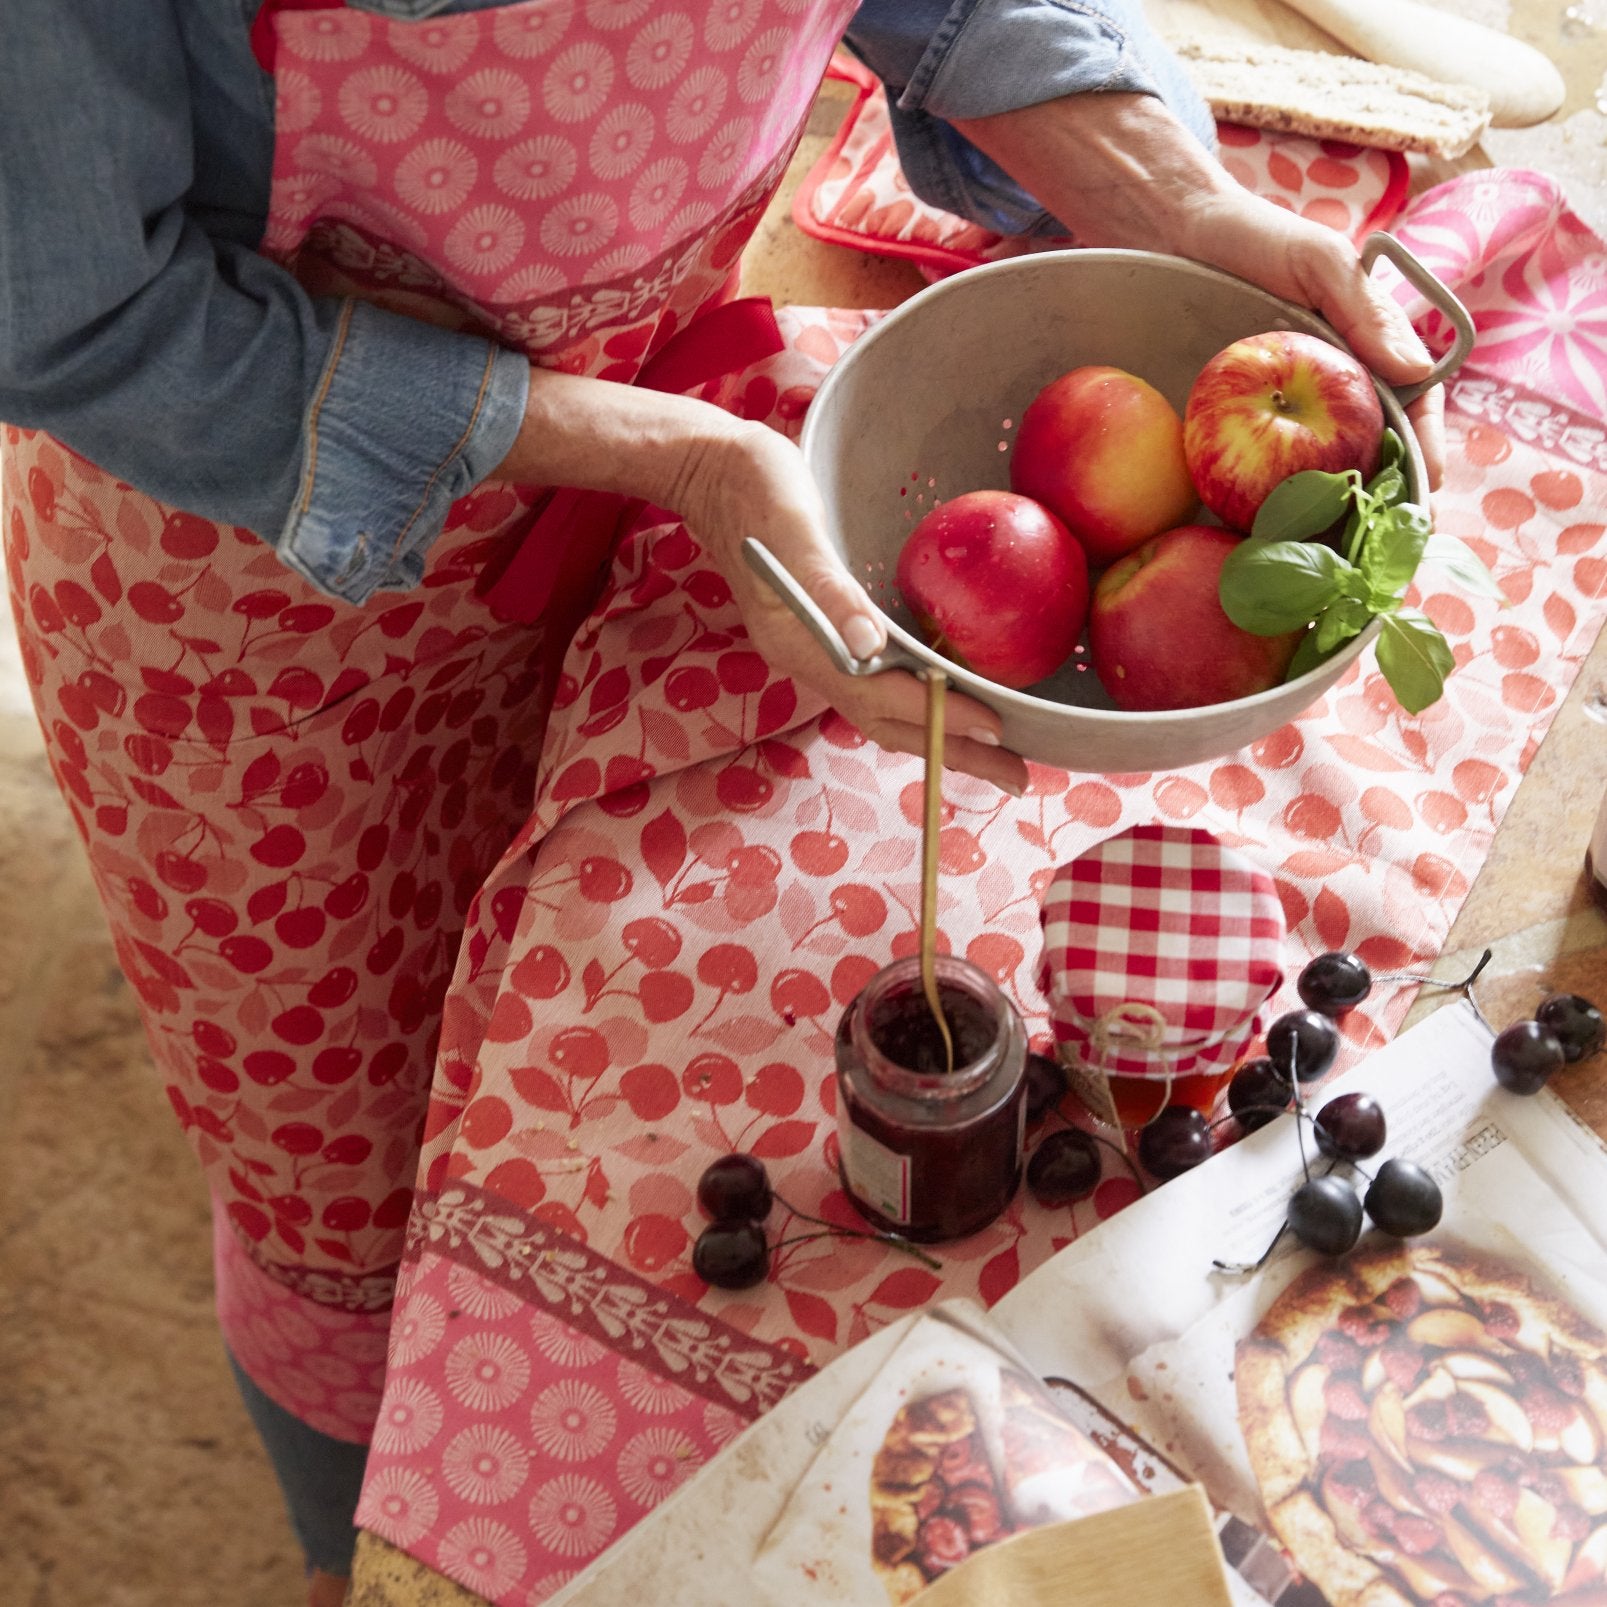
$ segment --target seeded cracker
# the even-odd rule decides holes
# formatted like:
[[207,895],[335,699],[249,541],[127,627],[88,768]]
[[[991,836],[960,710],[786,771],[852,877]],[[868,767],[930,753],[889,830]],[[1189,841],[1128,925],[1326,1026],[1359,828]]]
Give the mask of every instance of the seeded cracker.
[[1424,152],[1444,158],[1460,157],[1475,145],[1491,123],[1489,97],[1482,89],[1439,82],[1410,70],[1378,64],[1352,56],[1228,40],[1173,38],[1170,42],[1219,121],[1388,150]]

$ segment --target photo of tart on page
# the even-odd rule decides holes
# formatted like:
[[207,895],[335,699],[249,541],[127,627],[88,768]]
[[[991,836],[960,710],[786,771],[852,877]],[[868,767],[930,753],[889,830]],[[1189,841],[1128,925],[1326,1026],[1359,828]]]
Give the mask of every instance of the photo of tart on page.
[[1429,1242],[1372,1246],[1338,1263],[1311,1267],[1288,1286],[1237,1350],[1236,1385],[1239,1423],[1269,1520],[1300,1566],[1333,1603],[1417,1603],[1586,1604],[1607,1601],[1607,1336],[1503,1255]]
[[[1292,1132],[1264,1130],[1133,1206],[1039,1271],[994,1311],[1000,1326],[1041,1373],[1079,1378],[1091,1396],[1184,1476],[1198,1479],[1221,1515],[1268,1536],[1302,1577],[1264,1592],[1272,1602],[1372,1607],[1607,1607],[1607,1158],[1551,1099],[1517,1099],[1495,1087],[1489,1072],[1489,1036],[1453,1018],[1403,1036],[1323,1092],[1367,1089],[1396,1117],[1390,1149],[1427,1166],[1444,1190],[1444,1219],[1429,1235],[1405,1240],[1370,1231],[1342,1258],[1286,1247],[1244,1277],[1212,1270],[1211,1259],[1255,1261],[1302,1171]],[[1116,1279],[1112,1267],[1147,1263],[1159,1276]]]
[[903,1607],[977,1551],[1023,1531],[1100,1513],[1141,1499],[1137,1485],[1060,1412],[1046,1388],[990,1337],[980,1310],[951,1302],[916,1322],[824,1442],[754,1557],[751,1578],[767,1600]]

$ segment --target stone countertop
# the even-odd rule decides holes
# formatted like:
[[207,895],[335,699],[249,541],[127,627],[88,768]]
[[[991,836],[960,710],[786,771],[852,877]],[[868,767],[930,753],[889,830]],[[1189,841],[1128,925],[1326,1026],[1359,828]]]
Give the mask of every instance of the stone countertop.
[[[1494,954],[1476,989],[1481,1008],[1497,1027],[1528,1014],[1548,991],[1570,991],[1607,1001],[1607,920],[1590,899],[1583,868],[1584,851],[1607,778],[1607,634],[1598,639],[1509,806],[1433,974],[1450,979],[1467,975],[1487,946]],[[846,91],[828,83],[784,183],[757,232],[744,261],[743,293],[769,295],[779,304],[880,308],[894,307],[925,284],[912,266],[819,243],[801,234],[791,220],[791,198],[799,182],[828,144],[846,105]],[[1553,54],[1565,71],[1570,96],[1553,124],[1590,116],[1607,96],[1607,8],[1586,0],[1516,0],[1506,21],[1511,31]],[[360,1542],[349,1607],[478,1607],[480,1599],[366,1532]],[[1551,1086],[1597,1131],[1607,1138],[1607,1055],[1569,1068]],[[1251,31],[1262,32],[1264,15],[1294,16],[1261,0],[1212,1],[1216,15],[1249,7]],[[1455,996],[1425,988],[1406,1019],[1412,1025]],[[1418,188],[1445,175],[1431,164],[1413,164]],[[1304,23],[1293,37],[1270,35],[1292,45],[1316,45]],[[1506,131],[1509,144],[1531,131]],[[1454,167],[1479,165],[1477,153]]]

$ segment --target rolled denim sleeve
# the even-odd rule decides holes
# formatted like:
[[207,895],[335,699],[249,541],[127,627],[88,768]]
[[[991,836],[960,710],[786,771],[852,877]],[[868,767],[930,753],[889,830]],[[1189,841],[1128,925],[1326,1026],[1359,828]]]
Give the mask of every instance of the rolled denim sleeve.
[[495,470],[512,446],[525,412],[530,368],[524,357],[491,343],[385,313],[361,301],[342,302],[328,361],[305,415],[299,485],[276,544],[282,559],[316,586],[357,603],[379,589],[409,588],[422,578],[428,547],[440,531],[450,504]]
[[1150,29],[1137,0],[863,0],[847,34],[847,42],[886,85],[900,162],[914,191],[927,201],[1002,234],[1063,234],[1064,228],[998,166],[950,126],[951,120],[986,117],[1070,95],[1090,93],[1135,93],[1161,97],[1207,148],[1215,149],[1214,121],[1180,63]]
[[[244,27],[221,27],[221,12],[171,0],[122,0],[111,23],[100,0],[7,0],[4,48],[0,50],[0,420],[47,431],[110,473],[171,505],[254,531],[315,586],[358,603],[377,588],[415,583],[449,502],[502,461],[521,422],[529,370],[522,359],[477,336],[447,332],[361,304],[309,296],[290,272],[258,254],[271,155],[270,85],[250,60]],[[246,184],[218,183],[219,146],[235,135],[253,151]]]

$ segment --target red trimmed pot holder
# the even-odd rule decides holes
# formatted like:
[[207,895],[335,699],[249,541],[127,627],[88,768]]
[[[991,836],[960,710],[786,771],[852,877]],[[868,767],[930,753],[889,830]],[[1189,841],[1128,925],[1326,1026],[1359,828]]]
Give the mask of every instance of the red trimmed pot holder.
[[[1038,250],[1063,249],[1070,239],[1025,239],[997,234],[919,200],[910,190],[897,159],[884,89],[874,75],[855,59],[839,51],[827,75],[854,86],[857,94],[829,148],[806,176],[795,196],[792,214],[801,231],[828,243],[913,262],[933,280],[984,262]],[[1219,123],[1220,156],[1228,172],[1246,188],[1312,220],[1335,227],[1357,241],[1394,220],[1408,196],[1408,168],[1403,154]]]

